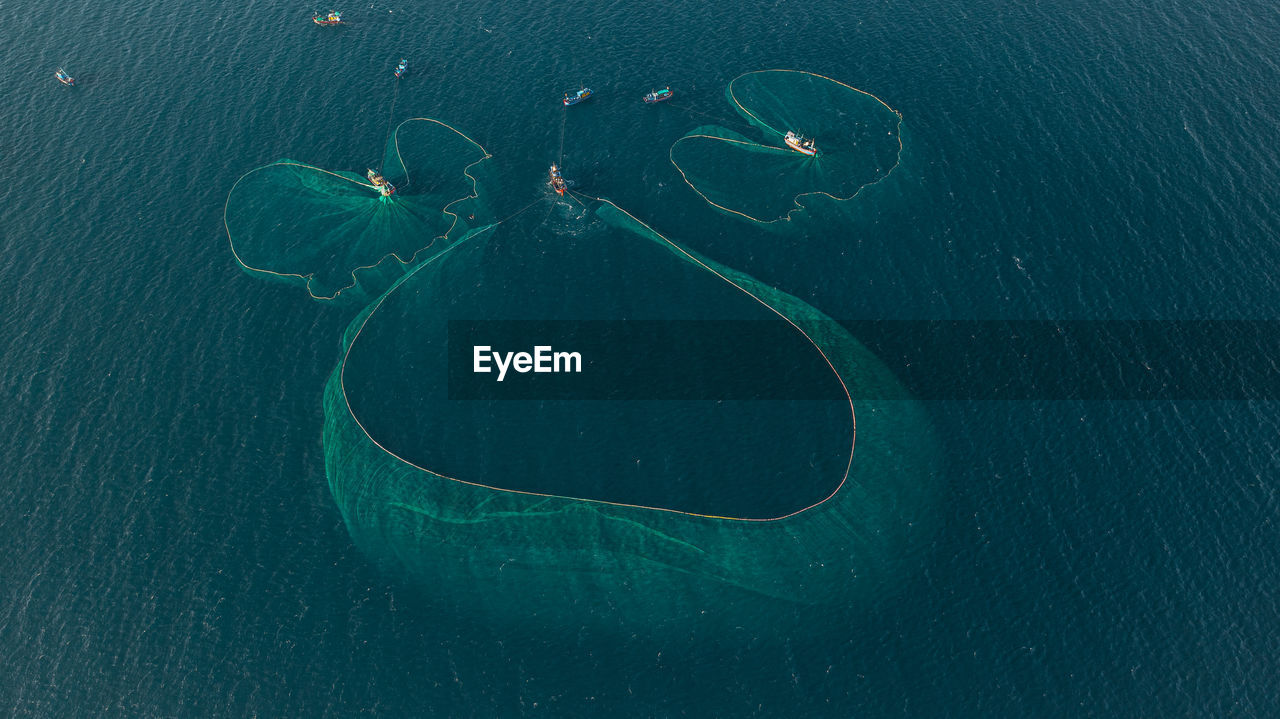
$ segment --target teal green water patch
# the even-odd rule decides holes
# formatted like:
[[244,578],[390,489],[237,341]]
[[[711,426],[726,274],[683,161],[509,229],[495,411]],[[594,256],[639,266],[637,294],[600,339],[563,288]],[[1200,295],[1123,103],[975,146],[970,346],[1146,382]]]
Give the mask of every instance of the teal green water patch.
[[[786,221],[816,200],[847,201],[896,171],[903,151],[900,114],[874,95],[829,78],[799,71],[771,70],[747,73],[734,79],[725,91],[728,103],[747,124],[731,129],[717,125],[703,125],[687,133],[672,146],[669,157],[689,185],[709,204],[732,217],[766,225]],[[787,145],[788,132],[813,141],[816,154],[810,157]]]
[[[331,489],[354,540],[372,556],[421,585],[449,595],[451,600],[511,619],[537,614],[569,617],[588,614],[642,621],[687,615],[692,607],[709,608],[729,621],[760,601],[836,606],[883,593],[898,574],[899,563],[927,533],[937,458],[929,423],[920,405],[910,401],[845,403],[845,413],[856,411],[856,453],[850,425],[839,469],[807,506],[776,514],[745,518],[513,489],[541,472],[566,472],[558,459],[564,427],[538,426],[525,429],[536,437],[519,447],[518,462],[489,475],[454,475],[391,452],[374,430],[380,419],[363,414],[353,388],[378,389],[367,377],[347,382],[366,329],[380,323],[381,308],[400,302],[403,293],[434,297],[432,284],[461,291],[485,272],[466,260],[506,261],[497,232],[477,231],[442,256],[425,263],[355,319],[344,337],[344,358],[330,378],[325,391],[325,456]],[[555,203],[546,216],[568,243],[640,244],[773,312],[806,338],[855,397],[895,383],[883,366],[837,325],[808,304],[690,252],[608,202],[590,202],[578,209]],[[487,462],[506,449],[448,433],[443,424],[463,417],[457,414],[412,428],[424,448],[439,440],[434,459],[483,473]],[[750,460],[704,472],[723,488],[756,484]],[[650,268],[626,264],[597,267],[597,279],[632,288]],[[400,334],[420,333],[427,307],[420,313],[394,313]],[[653,483],[677,486],[660,465],[641,468]],[[695,445],[672,461],[696,467],[700,458]],[[790,477],[801,477],[811,468],[794,456]],[[470,419],[472,433],[492,431],[479,415]],[[548,293],[562,293],[563,276],[547,279]],[[535,233],[525,238],[532,245],[551,241]],[[783,445],[800,437],[783,435],[768,440]],[[400,381],[382,392],[405,391]],[[590,227],[574,229],[575,217]]]
[[233,252],[241,267],[252,274],[303,286],[316,300],[331,300],[343,295],[365,302],[379,294],[407,269],[463,234],[474,221],[475,210],[468,206],[477,192],[472,170],[489,156],[479,144],[445,124],[431,119],[412,119],[400,124],[390,136],[381,172],[396,187],[395,193],[385,197],[367,175],[328,170],[292,160],[280,160],[249,172],[236,181],[227,199],[223,218]]

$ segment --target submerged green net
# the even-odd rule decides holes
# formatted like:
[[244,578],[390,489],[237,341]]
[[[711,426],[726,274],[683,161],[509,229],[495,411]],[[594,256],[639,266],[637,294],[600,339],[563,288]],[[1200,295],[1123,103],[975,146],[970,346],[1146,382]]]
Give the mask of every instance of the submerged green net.
[[[614,503],[606,495],[587,500],[537,490],[536,474],[555,471],[561,436],[583,430],[576,425],[528,427],[550,441],[520,446],[518,467],[491,467],[491,453],[517,449],[483,443],[499,413],[468,417],[468,408],[449,408],[441,390],[399,440],[381,415],[394,405],[370,403],[364,394],[404,395],[405,382],[378,382],[370,375],[370,357],[386,356],[395,337],[413,337],[400,351],[416,358],[444,350],[443,323],[454,309],[441,298],[465,295],[473,284],[485,285],[498,264],[523,264],[535,254],[588,256],[597,269],[590,280],[634,291],[656,276],[677,302],[703,302],[711,290],[736,293],[790,323],[818,350],[853,396],[902,396],[889,372],[837,324],[803,302],[684,249],[610,203],[601,200],[578,207],[557,203],[541,226],[532,212],[505,226],[475,231],[442,255],[423,264],[357,317],[344,336],[344,357],[325,390],[325,457],[331,489],[353,538],[367,552],[443,598],[514,621],[533,615],[583,623],[589,619],[647,621],[709,613],[734,623],[766,601],[839,606],[885,592],[923,531],[930,510],[934,464],[933,440],[921,406],[909,401],[857,401],[857,453],[851,454],[853,401],[846,401],[838,461],[819,464],[827,485],[803,507],[751,520]],[[538,305],[528,288],[495,281],[493,305],[510,313],[517,304]],[[748,491],[760,483],[747,460],[718,476],[723,492]],[[681,456],[668,465],[636,465],[640,481],[677,486]],[[564,297],[567,272],[540,279],[550,307]],[[799,442],[804,428],[780,428],[781,434],[757,437],[763,443]],[[807,456],[796,458],[789,477],[813,471]],[[422,373],[423,384],[441,382],[438,371]],[[701,419],[675,416],[693,431]],[[465,319],[479,305],[463,303],[459,311]]]
[[[673,145],[669,156],[688,184],[712,206],[734,217],[765,224],[788,220],[818,197],[842,203],[857,196],[863,189],[884,180],[898,167],[903,149],[901,115],[877,97],[830,78],[798,71],[772,70],[746,73],[732,80],[725,93],[730,105],[749,124],[738,131],[709,124],[692,130]],[[789,131],[814,140],[817,152],[812,158],[787,146],[785,138]]]
[[315,299],[331,300],[358,288],[361,300],[377,295],[407,268],[465,233],[472,210],[463,216],[455,205],[474,196],[473,167],[489,156],[479,144],[444,123],[422,117],[403,122],[392,132],[381,167],[383,176],[397,187],[395,194],[384,197],[364,174],[329,170],[286,159],[253,170],[238,179],[228,197],[223,218],[235,258],[250,273],[304,286]]

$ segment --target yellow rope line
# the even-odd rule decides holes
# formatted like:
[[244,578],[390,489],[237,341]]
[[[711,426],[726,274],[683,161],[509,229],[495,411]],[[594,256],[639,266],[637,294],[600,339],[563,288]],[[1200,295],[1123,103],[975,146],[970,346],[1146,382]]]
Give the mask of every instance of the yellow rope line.
[[[848,458],[844,473],[834,490],[818,502],[782,516],[770,518],[744,518],[705,514],[673,509],[504,488],[449,476],[414,463],[392,451],[377,441],[359,419],[351,406],[345,383],[345,372],[350,354],[367,323],[401,284],[461,244],[461,242],[451,246],[398,280],[377,301],[361,322],[347,346],[340,364],[339,384],[348,413],[367,439],[389,456],[410,467],[445,480],[497,492],[596,505],[664,512],[705,519],[759,523],[785,520],[818,507],[837,495],[846,484],[851,471],[854,446],[856,442],[856,418],[851,393],[834,364],[820,346],[790,318],[745,288],[707,265],[690,253],[609,200],[601,198],[592,199],[608,204],[629,217],[658,238],[709,272],[752,298],[788,323],[812,344],[836,376],[848,400],[853,430]],[[512,218],[508,217],[469,236],[469,240]]]
[[[442,212],[453,217],[453,222],[445,233],[432,239],[432,245],[438,239],[447,238],[460,220],[459,216],[450,210],[453,205],[466,200],[478,198],[478,180],[470,173],[471,169],[480,163],[492,157],[483,146],[462,132],[443,122],[430,118],[409,118],[396,127],[394,139],[397,157],[408,178],[408,169],[405,165],[399,150],[398,134],[400,128],[411,121],[424,121],[436,123],[455,133],[477,147],[482,153],[482,157],[464,167],[463,174],[472,181],[472,189],[471,193],[448,203],[442,208]],[[419,252],[414,252],[415,259]]]
[[711,200],[689,179],[685,172],[674,159],[674,148],[684,140],[696,138],[704,138],[729,143],[748,145],[787,152],[792,151],[759,144],[702,134],[688,135],[677,139],[669,151],[669,159],[680,173],[684,182],[709,204],[721,210],[760,224],[771,224],[782,221],[791,222],[792,214],[806,209],[799,199],[812,195],[822,195],[840,203],[854,199],[864,190],[885,180],[900,166],[903,149],[902,134],[903,115],[874,94],[819,74],[802,71],[778,69],[747,72],[735,78],[730,83],[728,89],[731,101],[745,114],[776,134],[784,134],[761,119],[742,104],[733,93],[733,84],[746,76],[760,73],[787,72],[807,75],[829,81],[871,98],[898,117],[895,129],[898,147],[893,166],[880,177],[862,185],[848,197],[840,197],[821,190],[800,193],[793,198],[794,209],[788,210],[783,216],[769,220],[760,219],[743,212],[726,207]]
[[452,131],[480,149],[483,157],[463,167],[463,174],[472,181],[471,193],[448,203],[441,209],[442,213],[453,217],[453,222],[445,232],[432,238],[427,245],[414,251],[408,260],[401,258],[398,252],[389,252],[370,264],[355,267],[349,273],[351,283],[340,288],[331,295],[316,295],[311,286],[315,272],[305,274],[279,272],[250,265],[238,254],[227,219],[230,198],[240,182],[254,173],[275,166],[293,166],[321,172],[378,192],[377,186],[354,180],[336,172],[298,162],[288,161],[277,161],[254,169],[241,176],[233,185],[224,204],[224,228],[227,233],[233,256],[239,265],[249,271],[284,278],[295,278],[304,282],[308,294],[314,299],[320,301],[330,301],[360,284],[356,273],[376,267],[389,258],[393,258],[403,266],[412,265],[422,253],[433,247],[438,240],[446,239],[460,221],[460,217],[449,209],[457,203],[478,197],[477,180],[471,173],[471,168],[492,157],[482,145],[452,126],[432,118],[409,118],[396,126],[393,136],[397,157],[408,178],[408,170],[399,151],[398,133],[401,127],[412,121],[423,121],[432,122]]

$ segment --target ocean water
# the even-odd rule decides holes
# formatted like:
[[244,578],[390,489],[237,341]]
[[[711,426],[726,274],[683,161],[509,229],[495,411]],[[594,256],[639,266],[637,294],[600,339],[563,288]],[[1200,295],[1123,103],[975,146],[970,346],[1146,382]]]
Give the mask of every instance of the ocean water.
[[[1267,716],[1277,714],[1277,406],[1270,402],[928,402],[943,452],[938,528],[905,576],[864,612],[802,638],[746,633],[683,640],[528,623],[518,632],[463,613],[447,615],[355,550],[328,492],[323,469],[321,392],[353,308],[317,304],[295,289],[250,278],[233,263],[221,219],[227,191],[243,172],[280,157],[359,172],[380,156],[390,120],[425,115],[446,120],[486,146],[513,186],[538,182],[561,148],[575,179],[707,255],[845,319],[1271,319],[1277,294],[1280,98],[1280,15],[1264,2],[951,2],[712,4],[382,4],[345,8],[349,26],[315,28],[308,8],[271,0],[208,9],[131,0],[108,3],[1,4],[0,248],[4,309],[0,314],[0,463],[9,471],[0,489],[0,712],[21,716],[1094,716]],[[722,88],[743,71],[777,67],[807,69],[873,92],[904,114],[906,153],[895,183],[784,234],[732,221],[703,207],[667,160],[670,143],[697,124],[733,121]],[[565,116],[555,100],[581,81],[599,96]],[[640,93],[670,83],[678,98],[658,108],[639,105]],[[400,56],[413,64],[398,90],[389,73]],[[75,89],[53,81],[58,64],[79,79]]]

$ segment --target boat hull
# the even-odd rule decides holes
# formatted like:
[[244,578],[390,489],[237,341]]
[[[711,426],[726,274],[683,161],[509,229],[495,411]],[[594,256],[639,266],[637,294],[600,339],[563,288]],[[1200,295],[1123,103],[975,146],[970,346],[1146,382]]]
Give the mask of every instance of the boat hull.
[[565,97],[562,101],[563,105],[566,107],[578,104],[588,99],[592,96],[592,92],[589,90],[584,91],[586,92],[581,91],[577,94]]
[[800,153],[811,157],[816,155],[816,149],[804,147],[797,142],[788,138],[785,141],[788,147],[793,150]]

